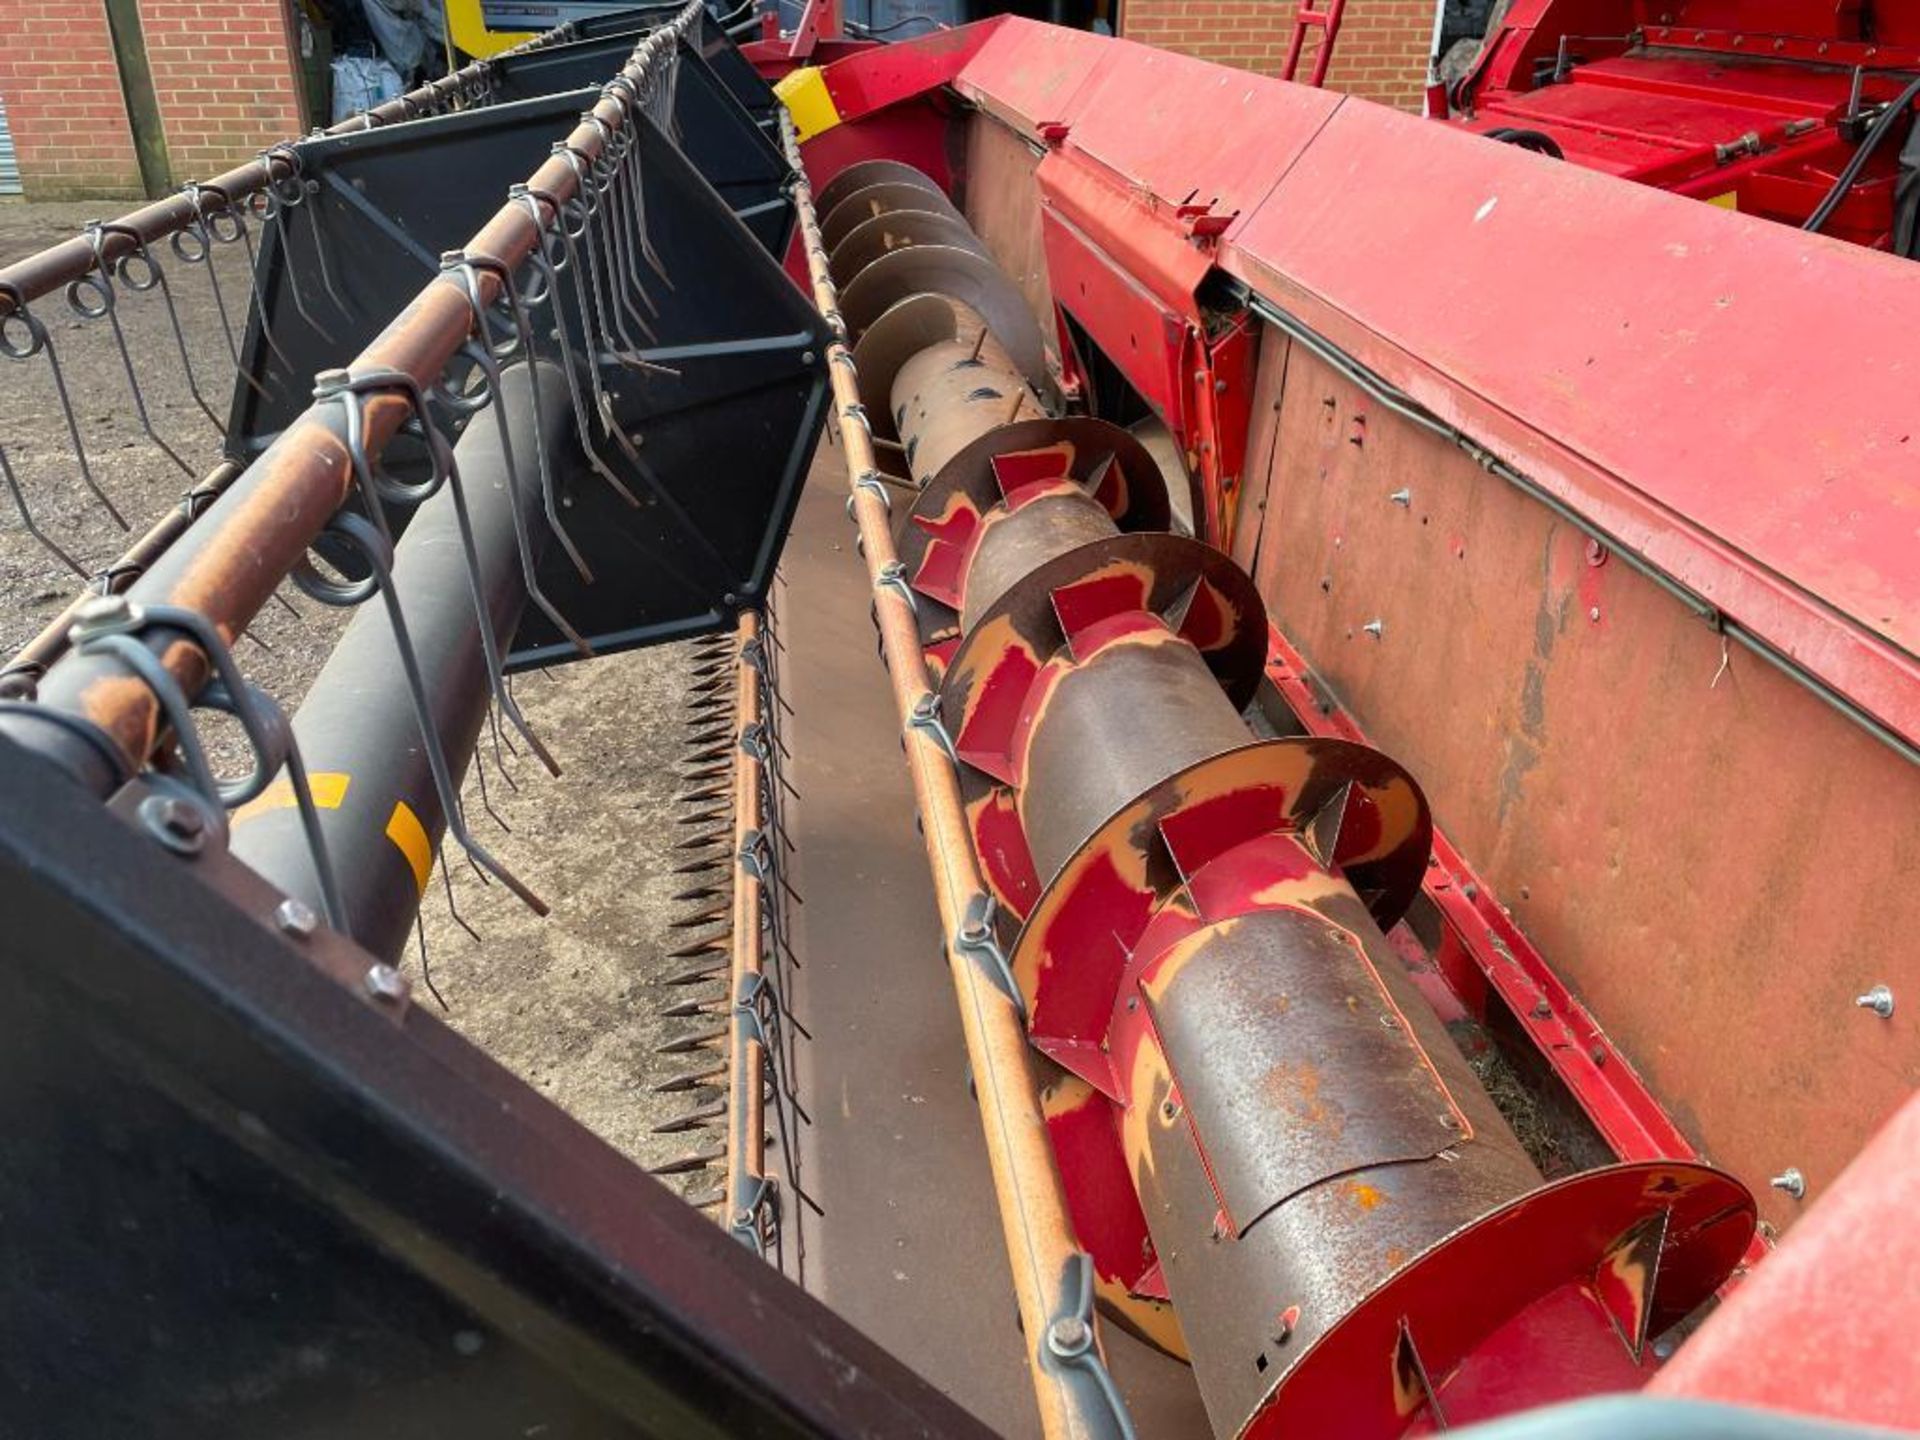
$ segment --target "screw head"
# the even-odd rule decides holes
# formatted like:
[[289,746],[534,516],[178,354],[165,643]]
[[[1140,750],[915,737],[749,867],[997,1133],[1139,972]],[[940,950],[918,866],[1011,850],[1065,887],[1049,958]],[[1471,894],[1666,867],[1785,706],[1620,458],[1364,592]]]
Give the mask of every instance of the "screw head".
[[1392,493],[1389,497],[1390,502],[1404,508],[1410,508],[1412,496],[1411,488],[1402,488]]
[[274,919],[278,928],[288,934],[300,938],[311,936],[318,928],[318,916],[311,906],[296,898],[288,897],[277,906],[274,913]]
[[1365,633],[1377,639],[1382,638],[1384,633],[1384,622],[1377,618],[1367,622],[1362,628]]
[[1769,1183],[1772,1188],[1779,1190],[1796,1200],[1803,1199],[1807,1188],[1804,1175],[1796,1167],[1789,1167],[1780,1174],[1771,1178]]
[[1589,621],[1597,624],[1601,617],[1601,612],[1598,606],[1589,607],[1588,615]]
[[1856,996],[1854,1003],[1857,1007],[1870,1010],[1882,1019],[1889,1018],[1893,1015],[1895,1007],[1894,994],[1886,984],[1877,984],[1864,993]]
[[411,985],[402,974],[392,965],[381,962],[370,967],[364,978],[364,984],[370,995],[379,1000],[399,1004],[410,998]]
[[1077,1316],[1063,1316],[1053,1321],[1048,1328],[1047,1341],[1049,1347],[1056,1355],[1071,1356],[1083,1353],[1091,1346],[1092,1332],[1085,1320]]
[[193,803],[177,796],[152,794],[141,802],[137,813],[148,832],[168,849],[185,856],[197,855],[204,847],[206,836],[206,819]]

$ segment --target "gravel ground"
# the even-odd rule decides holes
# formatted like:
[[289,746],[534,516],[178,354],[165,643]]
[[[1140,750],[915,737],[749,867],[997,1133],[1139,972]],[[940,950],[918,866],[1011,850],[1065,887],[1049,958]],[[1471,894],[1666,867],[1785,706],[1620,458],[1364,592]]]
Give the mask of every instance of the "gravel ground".
[[[626,1153],[648,1164],[692,1149],[688,1137],[653,1136],[651,1124],[714,1092],[657,1098],[651,1085],[690,1064],[655,1057],[655,1047],[695,1022],[659,1018],[656,1010],[688,995],[661,985],[665,951],[696,933],[668,929],[676,911],[668,858],[689,656],[678,647],[572,665],[516,684],[523,708],[566,772],[556,781],[529,761],[509,762],[508,781],[487,765],[492,819],[469,776],[467,807],[486,845],[552,904],[553,915],[541,921],[457,860],[451,870],[454,902],[479,942],[453,921],[441,883],[430,888],[424,914],[424,949],[451,1023]],[[94,479],[138,534],[218,459],[218,433],[193,392],[224,419],[233,381],[233,362],[206,266],[186,266],[160,248],[179,337],[159,291],[123,293],[116,312],[127,342],[124,361],[108,319],[83,319],[57,294],[35,304],[56,351]],[[0,443],[39,526],[88,576],[107,564],[130,540],[86,489],[45,356],[21,363],[0,358]],[[292,712],[333,643],[342,619],[292,594],[259,616],[237,654],[244,669]],[[17,510],[0,498],[0,645],[9,655],[57,615],[81,582],[73,569],[28,534]],[[72,234],[103,205],[0,205],[0,266]],[[213,265],[236,334],[250,293],[244,252],[236,245],[217,249]],[[129,364],[154,432],[184,462],[178,465],[143,431],[128,374]],[[418,950],[405,963],[418,976]]]

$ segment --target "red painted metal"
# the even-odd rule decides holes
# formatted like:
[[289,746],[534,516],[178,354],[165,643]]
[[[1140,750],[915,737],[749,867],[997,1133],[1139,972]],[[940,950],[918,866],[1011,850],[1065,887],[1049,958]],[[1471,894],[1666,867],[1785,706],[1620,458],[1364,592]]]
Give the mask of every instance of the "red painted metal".
[[1280,70],[1280,78],[1289,82],[1296,79],[1307,35],[1312,30],[1320,31],[1320,38],[1315,50],[1310,77],[1306,83],[1314,87],[1324,85],[1343,16],[1345,0],[1326,0],[1323,6],[1318,8],[1309,0],[1299,0],[1291,31],[1288,49]]
[[[1865,75],[1860,97],[1869,105],[1893,100],[1920,59],[1920,30],[1909,7],[1877,7],[1869,24],[1862,8],[1819,0],[1785,0],[1652,5],[1639,0],[1524,0],[1512,8],[1452,95],[1465,126],[1480,133],[1503,127],[1551,136],[1569,162],[1799,226],[1834,184],[1858,137],[1842,133],[1856,66]],[[1893,226],[1893,190],[1902,135],[1897,132],[1881,147],[1825,227],[1827,234],[1885,249]]]
[[1913,1099],[1886,1124],[1769,1260],[1687,1342],[1650,1388],[1658,1392],[1813,1415],[1906,1431],[1920,1414],[1920,1367],[1912,1362],[1914,1279],[1920,1270],[1920,1120],[1920,1099]]

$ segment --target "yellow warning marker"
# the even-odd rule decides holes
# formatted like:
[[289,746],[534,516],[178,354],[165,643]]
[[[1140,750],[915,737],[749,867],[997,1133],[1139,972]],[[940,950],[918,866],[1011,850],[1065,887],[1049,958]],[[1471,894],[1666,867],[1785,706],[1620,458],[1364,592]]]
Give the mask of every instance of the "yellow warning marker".
[[385,834],[401,852],[413,870],[418,890],[424,894],[432,868],[433,850],[424,827],[415,812],[403,800],[396,802],[385,829]]
[[[233,812],[229,824],[238,825],[265,814],[297,807],[296,797],[289,781],[283,777],[274,781],[258,796]],[[323,772],[309,775],[309,784],[316,808],[327,810],[338,810],[344,802],[351,780],[350,774],[338,772]]]
[[783,102],[792,117],[798,139],[803,142],[837,126],[841,120],[820,67],[804,67],[789,73],[773,87],[775,95]]

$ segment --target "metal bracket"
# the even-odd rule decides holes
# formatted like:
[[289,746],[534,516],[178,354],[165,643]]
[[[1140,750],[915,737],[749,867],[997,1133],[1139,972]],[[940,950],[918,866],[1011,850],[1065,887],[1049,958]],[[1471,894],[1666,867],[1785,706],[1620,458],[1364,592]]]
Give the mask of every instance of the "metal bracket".
[[908,582],[904,564],[895,559],[882,566],[875,582],[876,589],[895,589],[911,611],[917,615],[917,601]]
[[1096,1342],[1094,1311],[1094,1266],[1088,1254],[1076,1250],[1068,1257],[1059,1295],[1038,1351],[1040,1366],[1074,1387],[1092,1391],[1096,1404],[1083,1408],[1099,1428],[1094,1432],[1105,1440],[1137,1440],[1137,1431]]
[[1009,1000],[1024,1027],[1027,1017],[1024,998],[1013,976],[1006,956],[998,940],[994,924],[996,904],[992,896],[984,892],[976,892],[969,900],[960,925],[952,941],[955,951],[978,963],[996,988]]
[[960,763],[956,749],[941,717],[939,696],[927,691],[915,700],[908,723],[910,728],[927,733],[938,744],[949,760],[957,767]]

